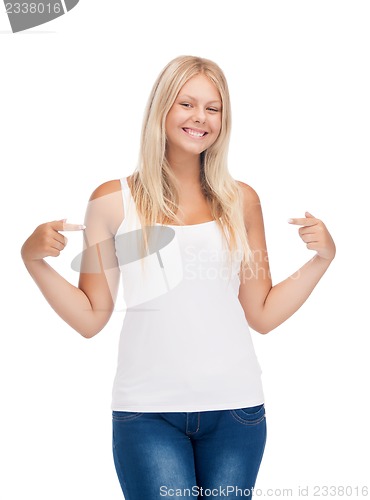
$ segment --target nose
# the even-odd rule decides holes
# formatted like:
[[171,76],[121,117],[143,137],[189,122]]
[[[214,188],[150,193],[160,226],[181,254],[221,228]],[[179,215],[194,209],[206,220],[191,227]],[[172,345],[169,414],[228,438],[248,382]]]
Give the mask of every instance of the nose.
[[200,107],[195,107],[194,110],[194,118],[193,116],[194,122],[202,123],[205,123],[206,119],[206,115],[204,110]]

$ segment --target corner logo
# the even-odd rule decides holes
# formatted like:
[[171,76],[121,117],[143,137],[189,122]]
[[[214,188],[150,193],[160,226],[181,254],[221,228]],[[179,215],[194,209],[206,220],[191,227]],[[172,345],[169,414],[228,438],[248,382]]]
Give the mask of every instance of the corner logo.
[[4,0],[6,10],[11,26],[13,33],[26,30],[48,22],[61,16],[73,9],[78,4],[79,0],[47,0],[25,1],[10,1]]

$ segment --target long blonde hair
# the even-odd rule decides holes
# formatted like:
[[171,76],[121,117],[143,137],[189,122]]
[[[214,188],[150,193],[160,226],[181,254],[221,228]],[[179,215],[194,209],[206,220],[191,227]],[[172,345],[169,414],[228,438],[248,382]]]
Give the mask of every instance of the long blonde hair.
[[144,115],[138,164],[131,178],[131,190],[143,230],[145,245],[148,249],[146,226],[154,226],[156,222],[182,224],[176,213],[178,206],[178,191],[179,185],[166,158],[166,133],[165,128],[166,118],[182,86],[191,78],[200,74],[206,75],[219,91],[222,102],[222,120],[220,133],[215,142],[201,154],[201,168],[200,175],[202,192],[210,205],[212,216],[217,222],[230,252],[239,251],[242,258],[241,263],[242,267],[249,267],[252,258],[243,217],[243,194],[240,186],[230,175],[227,165],[227,159],[231,126],[231,115],[229,91],[225,76],[217,64],[208,59],[191,56],[179,56],[168,63],[159,75],[153,86]]

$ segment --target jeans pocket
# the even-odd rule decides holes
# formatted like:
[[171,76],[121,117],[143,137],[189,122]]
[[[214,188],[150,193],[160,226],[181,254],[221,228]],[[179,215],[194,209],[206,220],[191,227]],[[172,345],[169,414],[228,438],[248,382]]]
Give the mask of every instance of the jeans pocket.
[[135,419],[144,414],[141,412],[120,411],[118,411],[112,410],[112,420],[118,422],[126,421]]
[[263,404],[252,407],[248,407],[236,409],[229,410],[234,419],[243,424],[248,425],[257,425],[265,419],[265,408],[264,404]]

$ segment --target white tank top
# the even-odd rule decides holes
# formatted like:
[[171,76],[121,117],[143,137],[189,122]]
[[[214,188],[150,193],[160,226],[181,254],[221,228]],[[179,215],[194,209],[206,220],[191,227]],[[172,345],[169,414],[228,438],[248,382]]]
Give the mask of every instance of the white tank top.
[[[118,364],[113,386],[111,410],[120,411],[155,412],[189,412],[231,409],[259,405],[265,401],[261,381],[261,372],[244,312],[238,298],[240,282],[239,275],[241,259],[241,251],[234,253],[230,274],[228,265],[226,247],[216,220],[195,225],[171,226],[158,224],[150,228],[149,253],[141,260],[140,245],[141,226],[127,179],[121,180],[124,211],[124,219],[115,236],[116,253],[120,267],[126,311],[120,336],[118,352]],[[144,259],[144,273],[141,266]]]

